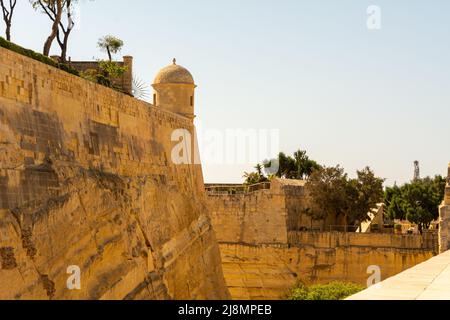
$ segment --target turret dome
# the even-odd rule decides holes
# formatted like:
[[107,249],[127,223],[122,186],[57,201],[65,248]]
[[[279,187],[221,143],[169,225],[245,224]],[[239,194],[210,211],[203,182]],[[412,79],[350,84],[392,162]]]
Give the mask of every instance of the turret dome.
[[161,69],[158,73],[154,80],[154,84],[195,84],[192,74],[185,68],[176,64],[176,59],[174,59],[172,64]]

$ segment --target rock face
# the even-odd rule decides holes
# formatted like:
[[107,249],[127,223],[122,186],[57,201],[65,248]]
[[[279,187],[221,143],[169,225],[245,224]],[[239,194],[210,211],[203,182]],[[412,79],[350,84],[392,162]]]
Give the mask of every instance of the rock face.
[[[0,48],[0,289],[0,299],[227,299],[229,295],[223,277],[219,249],[208,217],[201,166],[197,165],[173,165],[170,152],[178,141],[171,141],[172,131],[182,129],[194,133],[192,122],[187,119],[11,52]],[[77,268],[81,274],[80,289],[69,290],[67,282]]]
[[[208,199],[213,223],[219,241],[225,278],[233,299],[281,299],[286,298],[293,286],[299,281],[309,284],[316,283],[328,283],[332,281],[348,281],[366,285],[371,274],[367,272],[375,266],[379,268],[382,281],[432,257],[437,251],[437,236],[403,236],[384,234],[370,234],[310,231],[320,227],[303,213],[305,199],[304,184],[298,181],[274,180],[269,189],[245,194],[209,195]],[[308,228],[309,232],[299,231]]]

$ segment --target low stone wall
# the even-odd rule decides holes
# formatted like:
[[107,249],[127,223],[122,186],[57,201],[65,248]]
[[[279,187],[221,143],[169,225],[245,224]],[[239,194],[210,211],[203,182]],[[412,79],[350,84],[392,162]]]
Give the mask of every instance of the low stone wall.
[[369,276],[368,271],[369,266],[376,266],[380,268],[382,280],[386,279],[431,258],[435,253],[434,249],[424,248],[425,243],[418,237],[407,239],[396,238],[390,235],[364,235],[329,233],[289,233],[289,240],[296,243],[287,245],[254,245],[221,243],[220,248],[224,273],[227,284],[233,299],[284,299],[296,283],[300,281],[306,284],[319,283],[328,283],[332,281],[347,281],[366,285]]
[[389,234],[367,233],[352,233],[330,232],[289,232],[288,236],[289,244],[295,246],[313,246],[317,248],[327,248],[348,247],[352,246],[359,247],[387,248],[398,249],[418,249],[431,250],[437,253],[438,245],[438,239],[437,234],[427,233],[422,236],[420,235],[399,235]]

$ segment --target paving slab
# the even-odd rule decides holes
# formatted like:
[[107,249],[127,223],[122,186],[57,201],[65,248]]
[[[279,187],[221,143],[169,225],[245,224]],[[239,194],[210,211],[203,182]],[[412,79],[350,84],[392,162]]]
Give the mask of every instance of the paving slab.
[[450,300],[450,250],[444,253],[403,272],[363,291],[348,298],[347,300]]

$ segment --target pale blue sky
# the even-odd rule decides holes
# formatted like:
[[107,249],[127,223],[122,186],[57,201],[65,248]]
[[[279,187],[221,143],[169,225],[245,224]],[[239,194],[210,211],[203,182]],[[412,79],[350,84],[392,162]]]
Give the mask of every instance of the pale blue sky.
[[[97,38],[112,33],[127,43],[122,53],[135,56],[135,73],[150,85],[155,74],[174,57],[192,72],[197,82],[196,114],[203,127],[224,130],[228,128],[280,129],[280,148],[289,154],[299,148],[306,149],[311,157],[326,165],[342,164],[349,173],[368,165],[390,184],[412,179],[414,159],[421,162],[422,175],[445,174],[450,154],[450,1],[446,0],[340,0],[279,1],[247,0],[213,1],[209,0],[121,1],[109,0],[81,1],[81,23],[73,35],[69,53],[74,61],[103,57],[96,47]],[[13,41],[39,52],[49,31],[49,24],[45,16],[33,12],[27,0],[19,0],[13,31]],[[238,182],[247,166],[204,166],[206,182]],[[366,9],[370,4],[381,7],[382,30],[368,31]]]

